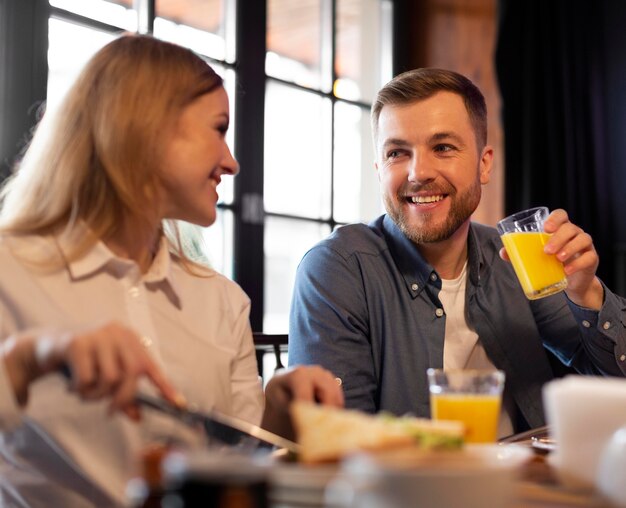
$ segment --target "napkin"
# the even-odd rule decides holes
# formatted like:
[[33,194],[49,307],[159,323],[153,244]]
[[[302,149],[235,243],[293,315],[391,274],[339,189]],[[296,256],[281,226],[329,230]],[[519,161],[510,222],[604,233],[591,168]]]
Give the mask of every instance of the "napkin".
[[601,455],[606,445],[617,429],[626,424],[626,380],[619,378],[607,378],[584,376],[569,376],[547,383],[543,390],[543,400],[551,435],[555,440],[557,448],[550,458],[550,462],[555,468],[562,482],[570,488],[589,489],[594,487]]

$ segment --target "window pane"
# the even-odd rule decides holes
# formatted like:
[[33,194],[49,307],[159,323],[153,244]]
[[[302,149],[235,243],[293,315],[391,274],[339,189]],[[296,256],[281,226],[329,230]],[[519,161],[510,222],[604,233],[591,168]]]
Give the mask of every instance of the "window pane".
[[325,238],[330,232],[329,226],[301,220],[267,217],[265,221],[265,288],[264,292],[265,306],[263,326],[263,331],[267,333],[286,333],[288,329],[288,317],[297,266],[306,252],[319,241]]
[[113,34],[103,32],[54,18],[49,18],[49,40],[48,61],[49,69],[47,93],[47,108],[54,108],[73,82],[86,63],[98,50],[117,37]]
[[391,5],[390,1],[372,0],[337,0],[337,42],[336,69],[338,78],[334,90],[336,95],[341,98],[371,102],[379,88],[391,78]]
[[138,25],[137,12],[132,7],[133,0],[50,0],[50,6],[57,7],[96,20],[115,26],[128,31],[136,31]]
[[156,17],[154,25],[154,36],[191,48],[197,52],[215,59],[234,62],[234,0],[205,0],[201,1],[193,0],[156,0]]
[[369,123],[369,110],[359,106],[352,105],[339,101],[335,105],[334,182],[334,215],[336,220],[340,222],[367,222],[380,214],[382,210],[377,177],[374,167],[374,156]]
[[328,3],[322,0],[309,0],[305,2],[278,0],[268,0],[266,74],[271,76],[312,88],[329,92],[331,87],[330,64],[330,58],[322,34],[322,22],[323,16],[322,5]]
[[328,218],[330,214],[330,176],[331,138],[330,134],[331,108],[330,100],[280,84],[268,82],[266,90],[265,123],[264,196],[266,211],[316,218]]
[[204,249],[210,264],[212,268],[229,278],[233,279],[233,261],[234,257],[233,248],[233,226],[234,220],[232,211],[224,209],[218,209],[216,222],[208,228],[201,228],[204,242]]

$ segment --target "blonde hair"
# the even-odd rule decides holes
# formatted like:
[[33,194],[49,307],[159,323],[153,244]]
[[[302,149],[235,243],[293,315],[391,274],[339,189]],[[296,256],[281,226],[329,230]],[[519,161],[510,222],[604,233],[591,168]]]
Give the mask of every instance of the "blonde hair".
[[[1,192],[0,233],[21,235],[57,233],[64,229],[71,232],[79,221],[83,221],[93,234],[80,239],[69,254],[69,260],[79,258],[100,239],[113,236],[125,221],[154,227],[158,212],[155,208],[158,178],[156,169],[161,158],[164,136],[184,107],[198,97],[222,85],[222,80],[207,63],[188,49],[147,36],[125,35],[108,44],[94,55],[84,68],[56,111],[46,113],[37,128],[30,144],[14,175],[8,178]],[[179,234],[175,225],[170,224],[168,239],[173,250],[185,261],[193,264],[183,251]]]

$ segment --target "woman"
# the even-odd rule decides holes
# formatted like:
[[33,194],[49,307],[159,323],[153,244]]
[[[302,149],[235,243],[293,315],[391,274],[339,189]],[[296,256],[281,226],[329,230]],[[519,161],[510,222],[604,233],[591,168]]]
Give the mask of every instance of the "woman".
[[[224,140],[229,123],[228,101],[221,79],[204,61],[186,49],[145,36],[124,36],[107,45],[90,60],[57,111],[45,115],[17,172],[3,189],[0,216],[0,338],[3,342],[0,370],[0,450],[4,458],[0,481],[3,506],[117,506],[124,503],[124,489],[141,449],[150,442],[174,439],[188,445],[201,444],[201,436],[169,418],[145,410],[141,418],[133,400],[136,390],[155,391],[177,405],[187,401],[203,409],[213,408],[274,429],[281,421],[284,402],[294,397],[341,405],[344,399],[331,374],[319,368],[300,368],[273,379],[266,390],[268,404],[265,410],[248,319],[249,300],[237,285],[187,257],[182,247],[174,220],[208,226],[216,220],[217,186],[223,175],[235,175],[239,169]],[[72,384],[56,373],[65,364],[72,372]]]

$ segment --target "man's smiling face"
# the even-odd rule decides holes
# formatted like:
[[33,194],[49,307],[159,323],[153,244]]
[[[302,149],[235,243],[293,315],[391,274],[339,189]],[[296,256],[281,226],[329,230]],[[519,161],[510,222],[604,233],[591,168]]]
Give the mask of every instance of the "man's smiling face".
[[481,195],[481,185],[488,182],[491,167],[492,151],[490,147],[478,149],[475,133],[462,98],[457,94],[443,91],[421,101],[399,105],[385,105],[381,111],[378,124],[376,168],[378,172],[382,195],[387,212],[409,238],[417,244],[445,241],[468,220],[478,205]]

